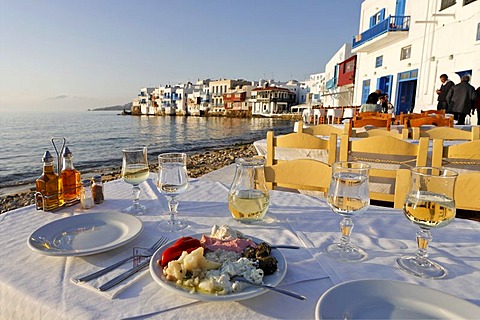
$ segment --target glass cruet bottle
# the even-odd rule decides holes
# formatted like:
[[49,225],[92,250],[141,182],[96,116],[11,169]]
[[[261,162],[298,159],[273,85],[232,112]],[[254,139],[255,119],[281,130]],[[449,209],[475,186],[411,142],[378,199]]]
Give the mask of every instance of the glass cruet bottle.
[[60,177],[55,173],[54,166],[54,159],[50,152],[46,150],[42,159],[43,165],[43,171],[42,175],[36,181],[36,191],[42,194],[41,196],[37,196],[37,207],[46,211],[50,211],[63,205],[62,188],[62,181]]
[[81,185],[81,176],[79,171],[74,168],[73,163],[73,155],[67,146],[65,149],[63,155],[63,167],[61,173],[63,188],[64,195],[63,197],[66,204],[70,204],[80,199]]
[[251,158],[242,158],[236,159],[236,169],[234,178],[229,191],[228,200],[229,209],[234,219],[244,223],[251,223],[263,220],[269,205],[269,193],[266,184],[264,171],[265,159],[257,157]]

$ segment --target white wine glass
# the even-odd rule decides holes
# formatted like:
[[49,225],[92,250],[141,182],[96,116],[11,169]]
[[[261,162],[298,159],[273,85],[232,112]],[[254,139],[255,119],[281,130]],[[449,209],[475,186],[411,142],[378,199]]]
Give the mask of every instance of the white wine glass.
[[443,278],[447,273],[446,269],[439,264],[428,259],[427,249],[429,244],[433,239],[430,229],[444,227],[452,222],[456,214],[455,202],[453,198],[455,182],[458,174],[454,171],[445,168],[427,167],[416,167],[411,169],[411,179],[410,188],[404,202],[403,212],[410,221],[420,227],[416,235],[418,248],[416,254],[411,256],[404,256],[397,259],[397,263],[400,268],[408,273],[422,278],[437,279]]
[[147,180],[149,173],[149,169],[147,153],[147,147],[141,147],[135,148],[127,148],[122,150],[123,155],[122,168],[122,178],[127,183],[133,185],[132,196],[133,201],[132,205],[122,210],[122,212],[139,215],[148,212],[148,208],[139,202],[140,191],[139,184]]
[[158,190],[168,197],[169,215],[169,219],[160,222],[159,226],[160,230],[173,232],[185,229],[188,225],[186,222],[177,218],[177,210],[179,203],[176,198],[179,195],[187,190],[188,186],[188,174],[186,166],[187,160],[187,155],[184,153],[167,153],[158,155],[159,167],[157,186]]
[[367,210],[370,204],[368,180],[370,165],[360,162],[337,162],[332,165],[332,179],[329,188],[327,198],[327,202],[331,209],[336,213],[344,217],[340,224],[342,235],[339,242],[330,244],[326,248],[326,253],[333,258],[344,261],[360,261],[365,259],[367,255],[364,250],[350,243],[350,235],[353,229],[354,225],[351,217],[357,215],[361,214]]

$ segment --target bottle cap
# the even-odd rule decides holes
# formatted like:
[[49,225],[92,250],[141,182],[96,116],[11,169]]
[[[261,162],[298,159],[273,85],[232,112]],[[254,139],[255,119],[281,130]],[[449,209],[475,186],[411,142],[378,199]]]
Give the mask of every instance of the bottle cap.
[[66,158],[71,157],[73,156],[73,155],[69,149],[68,147],[65,147],[63,155],[63,157],[68,157]]
[[53,157],[49,151],[48,150],[46,151],[45,152],[42,159],[43,162],[49,162],[53,161]]
[[91,186],[91,180],[82,180],[82,184],[84,187],[88,187]]
[[93,180],[97,182],[101,182],[102,180],[102,179],[101,175],[95,175],[94,177],[93,175]]

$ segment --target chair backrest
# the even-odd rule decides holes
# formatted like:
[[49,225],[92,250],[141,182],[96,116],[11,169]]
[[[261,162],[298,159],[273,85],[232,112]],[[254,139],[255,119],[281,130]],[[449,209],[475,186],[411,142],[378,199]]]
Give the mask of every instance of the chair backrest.
[[389,136],[375,136],[359,139],[354,138],[350,139],[347,135],[342,135],[339,156],[340,161],[361,161],[369,163],[371,166],[369,182],[370,186],[370,199],[376,200],[392,202],[395,208],[401,208],[406,194],[408,190],[408,178],[404,178],[408,173],[409,168],[417,166],[424,166],[427,164],[428,152],[428,138],[421,138],[418,144],[409,142]]
[[439,110],[433,109],[431,110],[425,110],[425,111],[423,110],[422,109],[421,114],[425,115],[429,116],[427,115],[433,114],[431,115],[435,114],[444,115],[446,114],[446,110],[444,109]]
[[440,127],[432,128],[428,130],[420,130],[420,127],[412,127],[412,138],[417,140],[421,137],[427,137],[431,139],[456,140],[480,140],[480,126],[472,126],[470,131],[456,128],[448,127]]
[[[336,161],[337,136],[331,133],[329,141],[308,134],[300,133],[294,133],[276,137],[275,138],[273,130],[267,133],[267,150],[265,170],[265,176],[268,188],[273,190],[276,186],[292,189],[310,190],[326,192],[330,183],[332,173],[330,164]],[[328,163],[312,158],[295,158],[283,160],[276,159],[276,148],[324,149],[328,151]]]
[[327,124],[319,124],[319,125],[308,127],[303,129],[303,133],[304,133],[317,136],[330,136],[330,134],[334,133],[338,135],[339,136],[343,134],[344,132],[345,134],[344,129]]
[[471,141],[453,145],[444,145],[443,139],[433,139],[432,162],[432,166],[449,168],[459,173],[455,186],[454,196],[456,207],[460,209],[480,211],[480,140]]
[[408,121],[411,119],[418,118],[422,118],[426,116],[420,113],[406,113],[408,114],[401,113],[397,118],[396,116],[397,124],[402,125],[403,125],[406,127],[408,127]]
[[358,118],[357,120],[356,116],[351,122],[351,128],[357,128],[367,126],[372,126],[380,128],[384,128],[388,131],[390,131],[391,125],[391,119],[371,118]]
[[407,128],[403,128],[401,132],[397,130],[386,130],[386,128],[376,128],[372,129],[366,129],[365,131],[359,132],[352,132],[351,137],[363,138],[375,136],[390,136],[399,139],[408,139],[409,130]]
[[429,125],[442,126],[453,127],[453,118],[447,118],[439,116],[434,117],[430,116],[422,116],[424,117],[408,119],[404,124],[407,127],[419,127],[423,125]]
[[364,111],[366,112],[361,112],[356,115],[355,118],[359,119],[368,118],[375,118],[386,119],[390,119],[390,121],[392,117],[391,114],[384,113],[371,111]]

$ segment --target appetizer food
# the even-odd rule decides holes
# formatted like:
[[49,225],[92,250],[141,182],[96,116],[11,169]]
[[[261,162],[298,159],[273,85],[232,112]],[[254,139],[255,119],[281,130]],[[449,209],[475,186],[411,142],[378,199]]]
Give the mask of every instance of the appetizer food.
[[210,235],[203,235],[200,240],[190,237],[184,237],[179,239],[170,247],[165,250],[157,263],[163,268],[163,273],[167,280],[174,281],[177,285],[188,288],[193,292],[199,292],[222,295],[241,291],[247,285],[236,281],[232,281],[231,277],[238,275],[256,283],[262,283],[264,275],[273,274],[277,269],[277,260],[271,255],[271,247],[266,243],[257,244],[237,230],[233,229],[226,225],[220,226],[214,225]]

